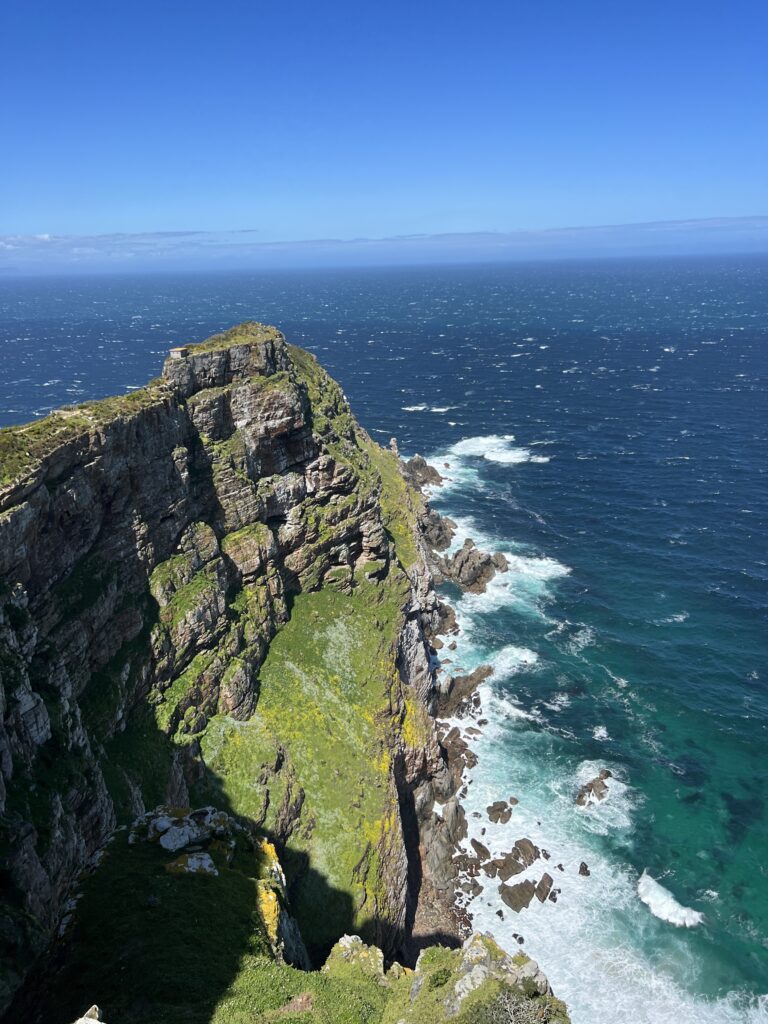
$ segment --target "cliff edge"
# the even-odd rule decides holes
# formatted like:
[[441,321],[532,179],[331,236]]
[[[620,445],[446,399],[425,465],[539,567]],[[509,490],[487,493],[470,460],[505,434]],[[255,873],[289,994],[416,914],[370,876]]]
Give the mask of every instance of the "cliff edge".
[[[402,476],[396,455],[377,447],[356,422],[341,391],[308,353],[288,345],[276,329],[249,322],[195,346],[173,350],[159,379],[128,395],[61,410],[37,422],[0,431],[0,865],[3,879],[0,1004],[8,1019],[70,1021],[95,999],[113,1009],[112,1021],[187,1020],[241,1020],[237,990],[252,967],[269,997],[265,1020],[289,999],[286,977],[318,977],[290,968],[321,965],[340,936],[353,931],[387,958],[413,964],[422,947],[460,942],[462,927],[453,910],[453,852],[463,827],[456,780],[434,728],[435,679],[429,641],[442,619],[418,529],[423,500]],[[135,944],[151,933],[170,957],[148,960]],[[194,995],[167,980],[174,972],[200,988]],[[235,998],[223,1017],[216,1008]]]

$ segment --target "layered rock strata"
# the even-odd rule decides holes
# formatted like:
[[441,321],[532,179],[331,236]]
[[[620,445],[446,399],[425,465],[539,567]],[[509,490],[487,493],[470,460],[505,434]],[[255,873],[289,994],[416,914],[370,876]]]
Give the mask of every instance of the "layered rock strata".
[[[276,840],[307,946],[317,958],[346,927],[406,959],[435,935],[455,940],[450,859],[463,825],[454,781],[428,711],[435,702],[434,665],[426,637],[440,630],[441,613],[416,527],[422,504],[400,474],[396,457],[375,445],[357,425],[339,388],[306,352],[289,347],[276,329],[249,323],[199,345],[172,353],[159,379],[130,395],[62,410],[38,422],[0,432],[0,866],[4,882],[1,1009],[61,924],[72,888],[120,823],[129,823],[158,805],[213,804]],[[318,896],[313,873],[320,872],[334,891]]]

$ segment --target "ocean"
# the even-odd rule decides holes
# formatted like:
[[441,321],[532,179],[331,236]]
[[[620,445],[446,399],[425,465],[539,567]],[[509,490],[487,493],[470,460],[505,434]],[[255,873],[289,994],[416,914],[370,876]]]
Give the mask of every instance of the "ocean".
[[[494,671],[481,688],[485,724],[472,742],[479,761],[468,777],[466,807],[471,833],[499,853],[525,835],[547,851],[559,898],[515,914],[502,906],[492,879],[469,907],[477,927],[537,958],[577,1024],[720,1024],[768,1021],[768,519],[766,463],[768,424],[768,260],[765,256],[403,269],[0,280],[0,425],[19,423],[64,404],[138,388],[158,372],[168,348],[251,318],[276,323],[294,343],[308,347],[341,383],[360,421],[381,442],[397,437],[402,454],[425,454],[447,479],[432,495],[433,504],[459,524],[455,545],[471,535],[481,547],[506,552],[511,567],[479,595],[453,595],[462,629],[449,671],[490,663]],[[612,772],[607,800],[584,808],[574,805],[577,788],[604,767]],[[509,825],[490,825],[484,808],[511,795],[518,799]],[[541,876],[541,860],[527,874]]]

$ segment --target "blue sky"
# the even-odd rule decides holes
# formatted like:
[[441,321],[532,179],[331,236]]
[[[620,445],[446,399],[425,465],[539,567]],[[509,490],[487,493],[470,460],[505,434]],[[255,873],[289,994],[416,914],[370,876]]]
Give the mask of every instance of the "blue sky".
[[229,232],[248,229],[257,242],[475,232],[518,232],[576,226],[744,217],[768,213],[768,4],[761,2],[522,2],[518,0],[362,3],[153,1],[119,4],[28,2],[4,5],[0,18],[0,146],[0,236],[93,236],[180,231]]

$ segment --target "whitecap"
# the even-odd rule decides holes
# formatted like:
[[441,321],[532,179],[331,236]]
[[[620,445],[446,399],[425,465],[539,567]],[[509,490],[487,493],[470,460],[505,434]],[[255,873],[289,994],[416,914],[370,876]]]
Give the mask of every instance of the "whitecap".
[[511,445],[515,438],[513,434],[488,435],[466,438],[452,445],[449,450],[455,457],[475,457],[503,465],[515,465],[530,462],[542,462],[549,461],[548,457],[538,456],[533,456],[529,448]]
[[656,917],[678,927],[694,928],[703,922],[704,916],[701,912],[681,905],[670,892],[649,875],[647,871],[643,871],[637,885],[638,896]]
[[582,625],[565,643],[565,648],[571,655],[577,655],[586,647],[594,645],[596,641],[596,632],[592,626]]
[[427,411],[429,407],[425,403],[415,404],[416,405],[405,406],[401,407],[402,411],[409,412],[420,412]]
[[558,692],[548,701],[542,702],[544,707],[554,712],[559,712],[570,706],[571,702],[571,698],[569,694],[562,692]]
[[665,624],[676,624],[685,622],[689,618],[689,614],[687,611],[683,611],[655,621],[656,625]]
[[538,662],[538,654],[530,649],[513,645],[508,645],[501,649],[494,657],[492,663],[492,673],[489,678],[493,680],[499,680],[508,678],[524,668],[530,668]]
[[594,740],[603,741],[610,739],[607,729],[604,725],[599,725],[594,727],[592,732]]

